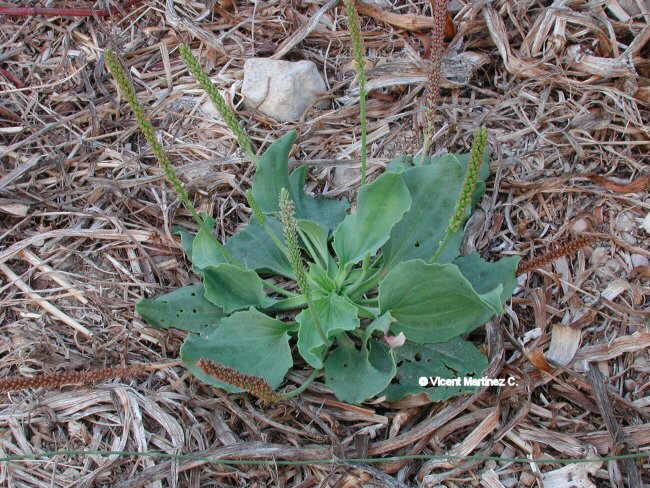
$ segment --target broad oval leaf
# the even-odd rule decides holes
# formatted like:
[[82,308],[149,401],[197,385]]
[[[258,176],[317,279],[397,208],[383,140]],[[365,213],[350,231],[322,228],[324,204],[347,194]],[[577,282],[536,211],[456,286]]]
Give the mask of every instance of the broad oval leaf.
[[263,288],[263,280],[252,270],[246,270],[232,264],[220,264],[216,266],[208,266],[202,270],[205,290],[205,298],[214,304],[220,307],[227,313],[253,306],[265,307],[271,305],[274,301],[265,294]]
[[343,337],[342,340],[338,340],[338,347],[329,354],[324,363],[325,371],[325,378],[327,386],[333,390],[337,398],[342,401],[355,404],[361,403],[383,391],[394,377],[396,369],[393,354],[389,347],[381,342],[373,340],[369,341],[368,348],[364,347],[360,350],[347,338]]
[[[448,154],[428,160],[425,166],[402,167],[401,174],[408,188],[412,201],[411,206],[402,219],[393,227],[389,239],[383,247],[384,266],[390,269],[399,262],[415,259],[428,260],[435,252],[443,237],[459,196],[469,159],[467,154]],[[452,261],[457,255],[463,232],[459,230],[448,242],[444,252],[438,259],[439,263]],[[481,197],[484,187],[481,181],[475,193],[475,198]],[[481,178],[487,176],[488,164],[482,164]]]
[[[455,338],[447,342],[432,344],[416,344],[409,341],[401,347],[394,350],[397,366],[397,371],[394,379],[384,392],[387,401],[397,401],[408,395],[425,392],[431,401],[442,401],[461,394],[473,392],[476,388],[472,386],[463,386],[462,378],[467,377],[479,378],[487,366],[487,358],[470,342],[465,341],[460,338]],[[419,382],[422,377],[428,379],[438,377],[448,379],[461,378],[461,386],[430,386],[422,387]]]
[[200,358],[204,358],[228,366],[246,374],[261,377],[274,389],[280,386],[286,373],[293,364],[289,342],[289,337],[285,324],[258,311],[252,309],[245,311],[237,312],[222,320],[221,325],[201,335],[193,334],[188,335],[181,349],[181,358],[188,369],[202,381],[230,391],[241,391],[236,388],[221,382],[203,372],[196,364]]
[[[343,331],[350,331],[358,328],[360,324],[355,305],[346,298],[331,292],[327,297],[313,301],[313,313],[318,317],[323,332],[328,340],[332,339],[339,333]],[[307,363],[320,370],[323,366],[322,358],[329,343],[325,344],[314,322],[311,310],[305,309],[296,316],[296,321],[300,324],[297,346],[300,353]]]
[[289,177],[289,181],[290,185],[289,189],[291,196],[296,208],[296,217],[300,219],[310,220],[321,225],[329,232],[333,230],[345,217],[349,205],[347,201],[343,199],[335,199],[320,197],[315,197],[305,194],[304,187],[308,167],[300,166],[293,171]]
[[282,188],[289,190],[290,186],[288,170],[288,157],[292,146],[296,137],[295,131],[290,131],[279,139],[271,144],[265,151],[260,158],[258,162],[253,182],[252,189],[253,196],[260,208],[265,213],[272,213],[279,211],[279,195]]
[[315,198],[304,193],[304,182],[306,174],[306,168],[298,168],[289,175],[288,166],[288,159],[290,151],[296,137],[295,131],[290,131],[272,144],[263,154],[258,163],[252,187],[253,196],[263,213],[273,213],[279,210],[278,204],[280,191],[284,188],[288,190],[295,205],[296,218],[312,220],[321,224],[330,231],[344,218],[348,204],[343,200]]
[[[289,278],[293,278],[293,271],[284,253],[278,248],[262,226],[256,220],[251,220],[248,225],[237,231],[226,243],[226,249],[247,268],[261,272],[274,272]],[[269,227],[280,241],[284,241],[281,225],[276,219],[267,216],[266,221]]]
[[211,219],[206,219],[196,235],[192,241],[191,260],[195,270],[199,271],[208,266],[213,265],[230,262],[224,253],[222,244],[216,238],[212,232],[214,221]]
[[463,276],[458,267],[452,264],[428,264],[421,260],[413,260],[398,264],[379,285],[379,303],[382,313],[389,311],[396,321],[391,328],[397,333],[403,332],[408,340],[420,343],[428,343],[443,342],[468,332],[483,324],[500,310],[494,306],[493,302],[475,291],[470,282]]
[[136,306],[136,311],[147,323],[157,328],[174,328],[194,332],[200,332],[211,326],[215,326],[224,315],[224,311],[204,298],[204,289],[202,285],[190,285],[152,299],[142,299]]
[[477,292],[483,295],[485,299],[489,301],[500,314],[503,309],[503,305],[511,296],[517,285],[516,271],[520,260],[518,256],[505,257],[493,262],[489,262],[485,260],[477,253],[457,258],[454,262],[459,268],[461,272],[469,281]]
[[385,173],[372,183],[363,187],[359,192],[358,206],[355,212],[347,216],[337,228],[334,234],[333,247],[342,264],[354,263],[360,261],[367,254],[373,255],[388,240],[391,230],[409,208],[411,204],[411,198],[407,187],[401,175],[393,173]]

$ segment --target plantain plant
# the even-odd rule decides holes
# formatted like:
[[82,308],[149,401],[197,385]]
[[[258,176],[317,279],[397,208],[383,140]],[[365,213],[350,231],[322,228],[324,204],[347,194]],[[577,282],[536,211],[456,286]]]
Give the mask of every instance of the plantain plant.
[[[307,170],[303,165],[289,172],[288,159],[297,137],[293,130],[274,142],[258,158],[242,128],[187,46],[181,46],[181,56],[231,128],[244,152],[256,163],[256,173],[246,198],[254,216],[223,244],[214,236],[214,220],[206,215],[197,216],[200,228],[195,234],[179,229],[183,249],[201,283],[187,286],[161,296],[139,302],[135,310],[153,327],[182,329],[188,332],[180,352],[183,363],[198,379],[231,392],[249,390],[273,401],[297,394],[320,375],[339,400],[356,404],[380,395],[390,402],[423,391],[431,400],[441,400],[469,391],[467,387],[433,387],[420,385],[419,377],[455,377],[481,374],[488,362],[473,344],[462,338],[500,312],[515,288],[518,257],[508,257],[490,263],[477,254],[459,255],[464,223],[485,191],[487,134],[483,128],[476,131],[470,154],[402,156],[390,162],[385,172],[370,183],[361,185],[353,210],[345,200],[310,196],[303,191]],[[115,54],[107,51],[107,63],[152,147],[160,149]],[[313,371],[301,387],[288,394],[277,393],[292,366],[309,367]],[[161,161],[166,173],[173,171],[165,156]],[[187,195],[180,192],[184,204],[192,207]],[[172,176],[173,187],[178,187],[178,179]]]

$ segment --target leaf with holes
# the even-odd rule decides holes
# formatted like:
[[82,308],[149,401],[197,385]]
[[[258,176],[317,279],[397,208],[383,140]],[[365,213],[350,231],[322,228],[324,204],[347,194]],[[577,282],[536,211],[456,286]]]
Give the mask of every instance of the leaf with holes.
[[[476,387],[464,386],[462,378],[479,378],[487,367],[487,360],[473,344],[457,337],[447,342],[424,345],[408,342],[403,346],[395,350],[397,366],[397,371],[394,379],[382,394],[386,396],[386,401],[397,401],[409,395],[425,392],[431,401],[441,401],[463,394],[475,391]],[[460,386],[431,386],[431,378],[455,379],[460,377]],[[425,378],[429,386],[420,386],[420,378]]]
[[194,332],[200,332],[209,327],[217,325],[224,314],[222,309],[214,305],[204,298],[204,289],[202,285],[191,285],[176,290],[167,294],[151,299],[143,299],[136,306],[136,311],[147,323],[157,328],[174,328]]
[[193,334],[188,335],[181,349],[181,358],[187,368],[204,382],[232,391],[241,391],[231,386],[227,385],[204,373],[196,364],[200,358],[204,358],[235,369],[246,374],[261,377],[273,388],[277,388],[293,363],[286,324],[254,309],[237,312],[223,319],[220,325],[199,335]]

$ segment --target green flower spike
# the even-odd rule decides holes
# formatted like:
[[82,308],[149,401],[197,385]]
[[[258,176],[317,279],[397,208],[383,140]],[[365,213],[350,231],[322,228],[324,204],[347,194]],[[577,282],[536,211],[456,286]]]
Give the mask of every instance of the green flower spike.
[[198,224],[202,226],[203,220],[194,207],[191,202],[189,196],[162,147],[156,137],[154,129],[150,122],[146,116],[144,110],[137,99],[135,89],[118,59],[116,55],[108,48],[105,52],[106,63],[118,86],[122,94],[133,111],[138,125],[145,138],[149,144],[167,179],[183,204]]
[[461,189],[459,197],[456,203],[454,212],[451,217],[448,224],[443,238],[440,242],[437,250],[430,262],[435,262],[444,249],[450,237],[459,230],[465,219],[466,209],[470,205],[473,193],[479,179],[479,172],[483,159],[484,152],[487,144],[487,131],[484,127],[476,130],[471,150],[470,159]]
[[353,0],[344,0],[348,21],[349,29],[353,46],[353,52],[357,69],[359,89],[360,122],[361,136],[361,150],[360,154],[361,172],[361,184],[364,185],[366,181],[367,147],[366,140],[367,136],[366,107],[366,87],[365,64],[365,59],[363,42],[361,38],[359,21]]
[[208,95],[213,104],[235,137],[239,146],[253,162],[257,163],[257,157],[252,147],[251,141],[246,133],[239,123],[236,115],[228,105],[220,93],[218,89],[202,69],[198,61],[193,55],[187,44],[180,44],[180,54],[188,69],[202,88]]

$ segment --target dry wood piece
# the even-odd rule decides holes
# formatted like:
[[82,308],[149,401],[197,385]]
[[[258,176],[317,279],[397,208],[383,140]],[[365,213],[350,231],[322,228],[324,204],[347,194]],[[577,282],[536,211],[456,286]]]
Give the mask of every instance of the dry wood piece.
[[569,465],[550,471],[544,473],[543,478],[543,486],[546,488],[570,488],[579,486],[585,488],[596,488],[597,484],[594,484],[591,478],[601,466],[603,462],[595,462],[593,463],[586,463]]

